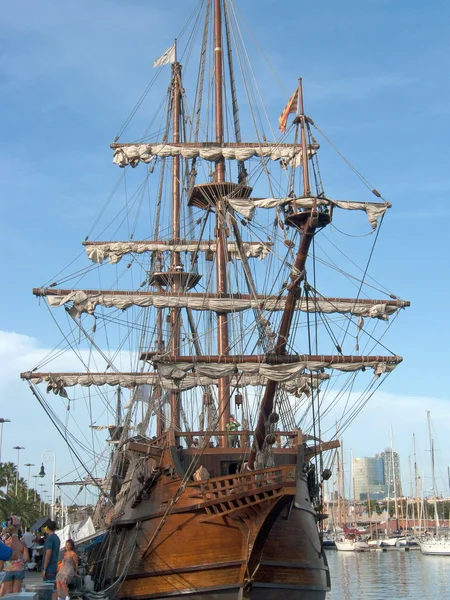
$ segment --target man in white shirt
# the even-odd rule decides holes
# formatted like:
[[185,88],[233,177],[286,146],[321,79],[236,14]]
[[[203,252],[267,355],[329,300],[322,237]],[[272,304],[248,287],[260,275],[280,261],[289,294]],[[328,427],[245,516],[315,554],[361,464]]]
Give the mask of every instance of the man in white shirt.
[[29,528],[27,528],[25,533],[23,535],[23,540],[29,551],[31,558],[31,554],[33,542],[33,534],[31,533]]

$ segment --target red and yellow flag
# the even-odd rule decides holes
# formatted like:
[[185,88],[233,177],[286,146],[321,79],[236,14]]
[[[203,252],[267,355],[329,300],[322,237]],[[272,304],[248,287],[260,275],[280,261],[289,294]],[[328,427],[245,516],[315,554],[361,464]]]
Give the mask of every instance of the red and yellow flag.
[[284,133],[286,129],[286,126],[288,115],[292,113],[296,113],[298,110],[298,87],[289,100],[286,106],[281,114],[279,118],[279,128],[282,133]]

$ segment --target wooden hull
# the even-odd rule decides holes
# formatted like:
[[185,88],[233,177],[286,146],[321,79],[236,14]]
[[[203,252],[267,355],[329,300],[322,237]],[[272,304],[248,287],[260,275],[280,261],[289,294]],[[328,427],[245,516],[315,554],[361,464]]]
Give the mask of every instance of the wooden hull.
[[[314,540],[304,534],[317,530],[314,516],[293,507],[288,516],[286,506],[275,521],[268,535],[260,534],[265,540],[262,553],[255,549],[254,563],[259,558],[252,574],[246,571],[253,561],[246,561],[246,543],[248,530],[227,518],[219,524],[201,524],[194,514],[172,517],[167,523],[164,537],[147,559],[141,562],[138,556],[134,556],[127,577],[117,593],[119,598],[154,599],[185,597],[192,599],[199,598],[237,600],[243,598],[263,600],[279,599],[282,593],[284,600],[323,600],[329,587],[329,575],[325,556],[321,551],[319,537]],[[143,531],[143,536],[148,540],[153,533],[149,524]],[[133,539],[133,531],[121,534]]]
[[100,579],[104,588],[122,577],[114,592],[116,598],[143,600],[174,598],[213,600],[279,600],[324,600],[330,584],[328,567],[318,534],[316,514],[311,505],[306,477],[296,472],[295,464],[214,479],[205,482],[190,483],[177,502],[164,511],[155,509],[167,506],[167,500],[175,497],[181,481],[162,477],[152,490],[150,498],[131,511],[125,510],[120,518],[114,521],[104,553],[109,558],[104,564]]

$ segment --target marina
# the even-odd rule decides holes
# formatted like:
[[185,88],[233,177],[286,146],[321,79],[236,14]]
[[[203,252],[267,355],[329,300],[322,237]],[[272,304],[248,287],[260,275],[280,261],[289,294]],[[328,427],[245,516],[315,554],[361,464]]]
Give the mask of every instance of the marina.
[[449,558],[444,556],[425,557],[420,551],[399,551],[387,549],[384,551],[372,551],[360,553],[344,553],[333,550],[326,550],[327,558],[333,583],[332,589],[327,595],[327,600],[382,600],[387,597],[393,600],[446,600],[450,595],[450,580],[448,576]]

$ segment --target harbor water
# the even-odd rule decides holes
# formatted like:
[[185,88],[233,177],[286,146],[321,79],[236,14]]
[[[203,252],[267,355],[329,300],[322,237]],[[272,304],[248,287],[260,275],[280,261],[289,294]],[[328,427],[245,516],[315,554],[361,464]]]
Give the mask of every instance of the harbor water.
[[419,550],[409,551],[394,550],[390,551],[373,551],[357,553],[353,552],[340,552],[333,549],[327,549],[327,555],[332,581],[332,591],[327,594],[327,600],[398,600],[402,599],[413,600],[450,600],[450,556],[424,556]]

